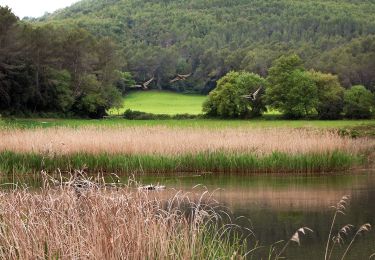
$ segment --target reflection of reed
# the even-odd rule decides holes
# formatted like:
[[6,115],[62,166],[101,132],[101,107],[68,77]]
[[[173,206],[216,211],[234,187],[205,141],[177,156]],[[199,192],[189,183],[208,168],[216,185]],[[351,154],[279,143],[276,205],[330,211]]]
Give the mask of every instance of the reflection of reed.
[[78,129],[66,128],[30,129],[16,129],[0,130],[0,151],[8,150],[18,152],[29,152],[66,154],[78,152],[83,152],[96,154],[105,152],[113,154],[117,153],[130,154],[159,154],[172,155],[184,153],[195,153],[205,151],[216,151],[220,150],[242,152],[251,152],[257,154],[268,154],[274,151],[278,151],[293,154],[339,150],[354,153],[374,145],[374,143],[364,139],[357,140],[341,137],[335,133],[320,130],[292,129],[250,129],[246,128],[226,129],[189,128],[179,129],[160,127],[114,128],[103,128],[87,127]]
[[[233,211],[239,210],[243,211],[247,209],[262,208],[280,211],[286,211],[297,210],[306,211],[329,210],[330,206],[333,205],[345,194],[351,195],[353,190],[349,187],[345,187],[338,189],[327,189],[327,187],[317,188],[291,187],[284,189],[264,188],[258,187],[249,189],[247,188],[233,188],[219,189],[213,193],[213,199],[217,200],[218,202],[227,206]],[[175,193],[172,189],[155,193],[155,196],[166,199]],[[193,199],[200,195],[202,190],[194,190],[184,189],[185,192],[189,192],[189,196]]]

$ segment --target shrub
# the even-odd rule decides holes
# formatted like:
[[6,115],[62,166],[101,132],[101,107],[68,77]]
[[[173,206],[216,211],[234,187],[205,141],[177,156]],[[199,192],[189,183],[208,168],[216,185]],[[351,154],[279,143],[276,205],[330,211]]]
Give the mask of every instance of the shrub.
[[169,115],[165,114],[155,114],[138,111],[134,111],[130,109],[129,109],[124,112],[123,116],[125,119],[134,120],[164,120],[175,119],[179,120],[188,119],[193,119],[198,117],[200,117],[196,115],[184,114]]
[[262,112],[266,110],[264,103],[261,96],[262,93],[259,93],[256,100],[251,102],[241,96],[243,95],[247,95],[256,91],[260,87],[265,85],[265,80],[256,74],[247,72],[237,72],[231,71],[218,81],[217,88],[212,91],[203,106],[204,113],[208,116],[226,118],[238,118],[253,117],[261,115]]
[[340,118],[343,110],[343,104],[344,88],[340,84],[337,75],[327,74],[312,70],[307,73],[315,83],[317,87],[317,93],[318,101],[316,105],[316,110],[318,114],[318,118],[327,120]]
[[374,105],[374,95],[368,90],[364,86],[358,85],[359,86],[354,86],[349,89],[345,91],[344,98],[344,112],[346,117],[359,119],[364,118],[371,118],[372,114],[372,109]]

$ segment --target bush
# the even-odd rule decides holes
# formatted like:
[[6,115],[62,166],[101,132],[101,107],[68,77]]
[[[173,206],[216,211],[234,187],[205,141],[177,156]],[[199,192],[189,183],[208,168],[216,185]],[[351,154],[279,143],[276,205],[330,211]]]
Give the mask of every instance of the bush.
[[231,71],[218,81],[217,86],[209,95],[208,100],[204,103],[203,108],[204,113],[208,116],[226,118],[240,118],[260,116],[262,112],[266,110],[264,102],[262,100],[263,89],[258,95],[256,100],[251,102],[248,100],[242,97],[242,95],[247,95],[256,91],[260,87],[265,85],[265,80],[256,74],[247,72],[237,72]]
[[368,90],[364,86],[358,85],[359,86],[354,86],[349,89],[345,91],[344,98],[344,112],[346,117],[358,119],[371,118],[372,114],[372,110],[374,105],[374,95]]
[[344,88],[340,85],[338,77],[336,75],[328,74],[312,70],[307,72],[308,74],[315,83],[317,87],[317,91],[318,101],[316,106],[316,110],[318,114],[318,118],[325,120],[339,119],[343,110],[343,104]]
[[155,114],[138,111],[134,111],[130,109],[129,109],[124,112],[123,116],[125,119],[134,120],[167,120],[174,119],[178,120],[189,119],[194,119],[200,117],[196,115],[184,114],[169,115],[165,114]]

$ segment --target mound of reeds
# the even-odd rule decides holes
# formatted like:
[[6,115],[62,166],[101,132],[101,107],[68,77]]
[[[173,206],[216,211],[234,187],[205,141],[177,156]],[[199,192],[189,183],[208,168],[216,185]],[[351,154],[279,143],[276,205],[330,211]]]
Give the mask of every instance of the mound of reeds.
[[214,204],[205,202],[203,194],[197,201],[190,200],[187,195],[177,193],[174,197],[167,201],[160,199],[152,193],[126,187],[115,189],[94,183],[89,187],[83,188],[78,196],[74,185],[78,184],[74,179],[71,185],[60,185],[56,187],[45,187],[40,190],[30,191],[26,189],[0,192],[0,258],[5,259],[221,259],[228,259],[235,256],[239,259],[245,254],[245,244],[228,225],[221,224],[221,217],[216,213]]

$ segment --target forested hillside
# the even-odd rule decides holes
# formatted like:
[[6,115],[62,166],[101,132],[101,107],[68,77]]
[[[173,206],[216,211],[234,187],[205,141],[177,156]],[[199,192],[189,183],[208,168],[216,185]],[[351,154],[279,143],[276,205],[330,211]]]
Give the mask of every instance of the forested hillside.
[[[137,81],[142,81],[154,76],[158,79],[153,83],[153,88],[168,88],[188,92],[194,91],[206,93],[214,87],[217,80],[230,70],[247,70],[265,76],[272,62],[282,54],[296,53],[302,58],[305,67],[338,74],[342,85],[346,87],[360,83],[373,91],[375,84],[375,0],[369,0],[233,0],[95,0],[84,0],[70,7],[34,21],[36,24],[77,25],[88,30],[98,37],[111,36],[118,42],[125,58],[122,70],[131,72]],[[171,84],[169,80],[177,73],[190,73],[194,73],[188,80]]]

